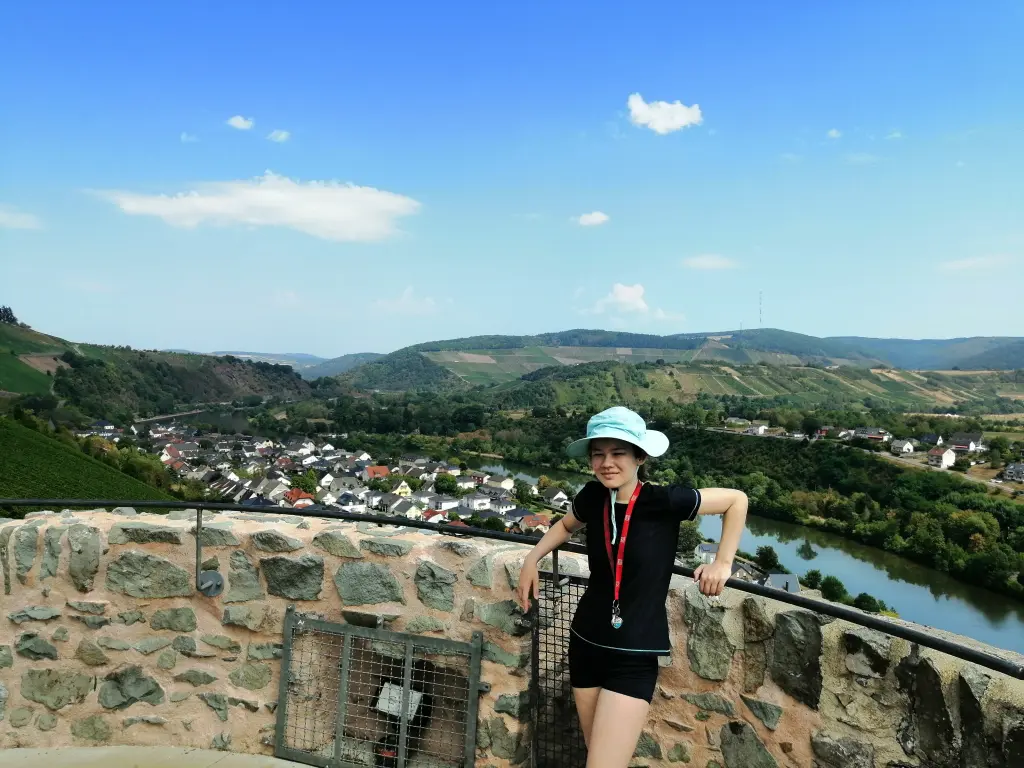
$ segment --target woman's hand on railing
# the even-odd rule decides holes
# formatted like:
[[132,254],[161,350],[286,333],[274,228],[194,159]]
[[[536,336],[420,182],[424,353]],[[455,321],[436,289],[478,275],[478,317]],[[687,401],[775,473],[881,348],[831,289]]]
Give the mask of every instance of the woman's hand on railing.
[[699,583],[701,592],[705,595],[711,597],[721,595],[726,583],[731,576],[731,567],[728,563],[717,560],[713,563],[700,565],[694,572],[694,581]]
[[528,613],[530,609],[530,598],[539,599],[539,580],[538,567],[536,561],[531,557],[527,557],[521,568],[519,576],[517,595],[519,599],[519,603],[522,608],[524,613]]

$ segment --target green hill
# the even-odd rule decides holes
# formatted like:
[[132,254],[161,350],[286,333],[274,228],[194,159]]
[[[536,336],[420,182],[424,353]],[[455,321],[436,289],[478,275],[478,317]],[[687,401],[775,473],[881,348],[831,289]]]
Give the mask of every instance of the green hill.
[[50,369],[51,373],[59,366],[58,357],[72,347],[69,343],[61,339],[42,334],[31,329],[7,323],[0,323],[0,391],[24,394],[46,394],[50,389],[53,379],[44,372]]
[[297,369],[301,376],[307,380],[313,380],[320,377],[329,376],[335,376],[348,371],[361,365],[381,358],[384,354],[367,352],[365,353],[353,353],[322,361],[316,364]]
[[990,368],[1003,370],[1024,367],[1024,339],[1009,337],[979,337],[944,339],[882,339],[858,337],[841,337],[831,340],[850,344],[885,362],[894,367],[913,370],[948,370],[954,368],[981,370]]
[[[550,366],[569,366],[597,362],[642,363],[720,363],[736,366],[766,364],[773,366],[860,369],[891,367],[912,370],[946,370],[954,368],[1006,370],[1024,366],[1024,340],[1001,337],[941,340],[874,339],[858,337],[816,337],[772,328],[662,336],[589,329],[580,329],[526,336],[504,335],[477,336],[416,344],[376,360],[372,369],[357,368],[342,380],[356,388],[386,390],[452,388],[501,385]],[[770,385],[763,389],[738,387],[740,394],[770,394],[779,389]],[[894,389],[894,385],[884,381],[879,384],[880,392]],[[438,373],[437,366],[458,378],[458,382]],[[911,383],[907,389],[913,395],[917,384]],[[710,386],[710,391],[721,391],[721,387]],[[423,357],[436,365],[424,365]]]
[[340,383],[361,390],[403,391],[423,389],[442,392],[468,388],[466,382],[454,373],[425,356],[410,350],[400,350],[357,367],[337,377]]
[[58,370],[54,379],[54,393],[91,416],[107,418],[119,423],[126,423],[136,418],[174,412],[193,405],[225,402],[251,395],[299,398],[309,394],[309,385],[289,367],[228,357],[140,351],[119,347],[103,347],[82,344],[81,355],[70,353],[61,358],[68,364]]
[[958,367],[967,370],[991,370],[1024,369],[1024,340],[1016,340],[1000,345],[964,359],[959,363]]
[[0,417],[0,498],[35,498],[138,499],[171,500],[171,496],[84,454],[76,448],[23,426],[9,419]]

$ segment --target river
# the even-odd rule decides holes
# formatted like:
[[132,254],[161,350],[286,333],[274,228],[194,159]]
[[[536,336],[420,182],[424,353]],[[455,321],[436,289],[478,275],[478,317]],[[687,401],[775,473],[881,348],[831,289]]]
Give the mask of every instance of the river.
[[[899,556],[843,538],[834,534],[771,519],[749,516],[739,548],[752,554],[761,545],[773,546],[782,564],[794,573],[802,574],[811,569],[839,578],[853,595],[865,592],[886,602],[904,619],[970,637],[993,646],[1024,653],[1024,603],[959,581],[946,574],[918,564]],[[510,462],[480,458],[468,464],[485,471],[509,474],[532,483],[542,474],[556,480],[566,480],[576,485],[586,482],[585,476]],[[701,516],[700,529],[704,537],[719,540],[721,532],[721,520],[715,516]]]

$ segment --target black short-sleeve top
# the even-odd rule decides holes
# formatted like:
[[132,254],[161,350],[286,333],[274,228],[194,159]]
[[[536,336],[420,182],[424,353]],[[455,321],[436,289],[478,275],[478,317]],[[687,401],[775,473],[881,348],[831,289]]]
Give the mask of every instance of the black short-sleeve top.
[[[681,522],[695,520],[702,500],[698,490],[677,485],[664,486],[644,483],[636,500],[626,539],[619,604],[623,624],[618,630],[611,626],[614,576],[606,554],[605,529],[608,523],[604,508],[609,501],[609,492],[600,482],[590,481],[573,498],[572,510],[575,517],[586,525],[585,533],[590,573],[589,585],[578,605],[571,627],[573,633],[589,643],[614,650],[665,655],[671,653],[666,612],[666,600],[676,553],[679,526]],[[621,535],[628,497],[615,505],[616,531]],[[613,553],[617,554],[619,542],[617,538],[612,545]]]

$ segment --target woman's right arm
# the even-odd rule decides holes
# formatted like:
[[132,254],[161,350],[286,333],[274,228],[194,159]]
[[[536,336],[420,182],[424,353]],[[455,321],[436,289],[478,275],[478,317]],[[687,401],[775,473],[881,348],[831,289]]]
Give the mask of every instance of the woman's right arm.
[[534,599],[539,599],[539,584],[538,563],[547,555],[567,542],[571,537],[573,533],[583,527],[584,523],[579,521],[570,510],[560,520],[556,522],[532,549],[524,562],[520,572],[518,588],[518,596],[520,605],[525,613],[529,611],[531,595]]

